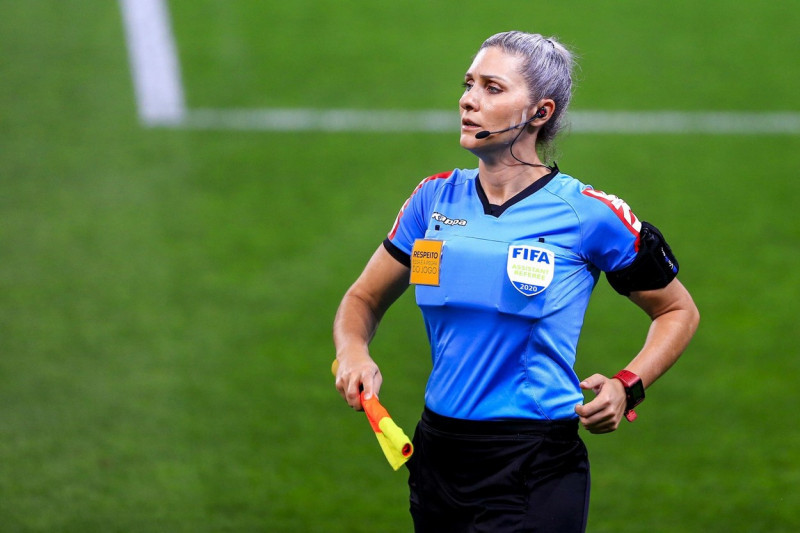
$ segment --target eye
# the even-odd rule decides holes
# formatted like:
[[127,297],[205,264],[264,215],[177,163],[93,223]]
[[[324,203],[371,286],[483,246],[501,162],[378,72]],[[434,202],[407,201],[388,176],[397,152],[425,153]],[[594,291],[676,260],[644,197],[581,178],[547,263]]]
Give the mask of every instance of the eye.
[[488,87],[487,85],[487,91],[492,94],[498,94],[502,92],[502,89],[497,86],[493,85],[489,85]]
[[473,86],[473,82],[471,81],[465,81],[461,84],[464,88],[465,92],[470,90],[472,87]]

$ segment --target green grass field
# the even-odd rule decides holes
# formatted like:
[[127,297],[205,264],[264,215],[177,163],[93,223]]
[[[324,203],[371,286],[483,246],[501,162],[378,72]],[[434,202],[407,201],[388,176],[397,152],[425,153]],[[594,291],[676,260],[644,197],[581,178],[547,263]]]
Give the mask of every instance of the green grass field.
[[[422,176],[475,163],[453,134],[283,133],[146,128],[139,125],[118,2],[107,1],[0,0],[0,532],[90,532],[409,532],[406,475],[390,471],[363,416],[349,411],[332,386],[330,325],[339,299],[389,229],[397,210]],[[800,530],[800,419],[792,406],[799,376],[800,225],[798,219],[800,137],[796,135],[591,135],[574,132],[560,141],[560,169],[624,199],[666,233],[682,264],[681,278],[693,293],[704,318],[694,342],[677,366],[650,390],[637,422],[605,437],[584,434],[594,469],[589,532],[791,532]],[[512,28],[557,35],[576,49],[581,63],[575,110],[800,111],[800,65],[796,58],[800,8],[776,2],[542,2],[376,3],[169,0],[188,106],[225,109],[283,107],[393,109],[455,109],[463,73],[483,37]],[[421,318],[409,292],[388,314],[372,348],[385,376],[382,398],[398,422],[410,433],[420,412],[429,356]],[[579,355],[579,373],[612,373],[629,360],[643,340],[648,320],[602,281],[590,306]]]

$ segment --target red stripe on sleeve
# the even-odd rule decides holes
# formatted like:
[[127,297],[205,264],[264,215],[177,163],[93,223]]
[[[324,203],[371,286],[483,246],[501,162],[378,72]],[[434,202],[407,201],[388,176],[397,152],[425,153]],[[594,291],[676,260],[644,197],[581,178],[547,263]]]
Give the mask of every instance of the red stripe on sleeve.
[[448,178],[452,175],[453,171],[449,171],[440,173],[427,177],[420,182],[402,206],[388,235],[388,237],[391,241],[395,236],[397,231],[402,217],[407,207],[413,198],[423,187],[427,183],[434,180]]

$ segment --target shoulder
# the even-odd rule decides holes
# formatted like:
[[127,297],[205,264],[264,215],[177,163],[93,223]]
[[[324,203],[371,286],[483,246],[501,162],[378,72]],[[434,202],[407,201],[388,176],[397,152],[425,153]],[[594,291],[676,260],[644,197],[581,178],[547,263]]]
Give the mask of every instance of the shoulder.
[[475,179],[477,175],[477,170],[454,169],[427,176],[421,180],[411,193],[406,203],[421,203],[425,205],[439,197],[446,189],[460,186]]
[[563,173],[559,173],[546,187],[549,192],[560,198],[571,206],[577,216],[582,222],[607,223],[621,223],[637,235],[642,225],[628,204],[618,196],[597,189]]
[[445,190],[450,186],[467,183],[477,175],[477,171],[470,171],[455,169],[431,175],[423,178],[411,193],[399,211],[389,235],[389,240],[394,240],[396,236],[404,234],[407,230],[408,235],[418,236],[419,231],[424,233],[424,228],[436,203],[445,195]]
[[415,190],[424,188],[429,189],[437,189],[449,185],[458,185],[474,179],[477,175],[477,169],[466,170],[464,169],[453,169],[428,176],[422,179]]

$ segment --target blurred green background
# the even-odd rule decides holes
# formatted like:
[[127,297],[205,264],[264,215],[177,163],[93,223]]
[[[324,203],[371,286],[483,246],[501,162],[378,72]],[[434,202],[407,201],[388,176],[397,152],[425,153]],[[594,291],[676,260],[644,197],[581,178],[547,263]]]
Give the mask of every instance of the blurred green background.
[[[452,134],[284,133],[145,128],[138,121],[119,3],[107,0],[0,0],[0,531],[131,531],[410,532],[405,474],[389,469],[363,416],[348,410],[332,386],[330,325],[339,299],[386,234],[400,205],[423,176],[476,163]],[[800,233],[798,219],[800,140],[797,135],[615,135],[572,133],[560,140],[558,161],[562,170],[628,201],[639,216],[660,226],[682,261],[681,279],[692,292],[704,318],[695,340],[678,365],[649,391],[638,421],[609,436],[584,435],[594,469],[589,532],[694,531],[800,531],[800,424],[791,402],[800,371],[798,344]],[[389,2],[168,0],[189,108],[456,109],[463,73],[483,38],[500,30],[519,29],[557,36],[577,52],[580,64],[574,110],[800,111],[798,44],[800,6],[778,2],[538,2]],[[420,413],[429,357],[422,322],[410,291],[388,314],[372,346],[386,379],[381,397],[399,424],[411,433]],[[636,353],[647,329],[647,317],[601,282],[590,307],[579,351],[579,374],[613,373]]]

